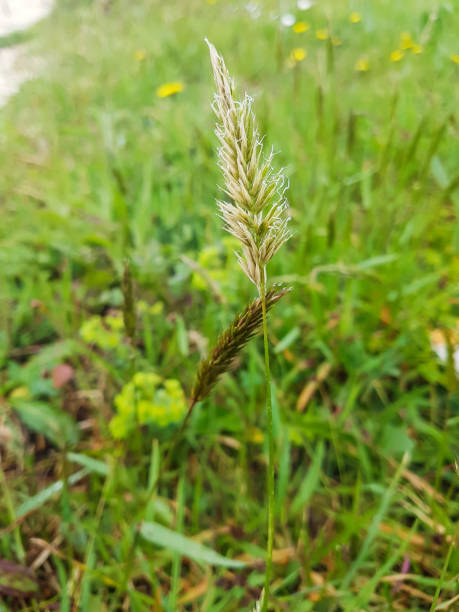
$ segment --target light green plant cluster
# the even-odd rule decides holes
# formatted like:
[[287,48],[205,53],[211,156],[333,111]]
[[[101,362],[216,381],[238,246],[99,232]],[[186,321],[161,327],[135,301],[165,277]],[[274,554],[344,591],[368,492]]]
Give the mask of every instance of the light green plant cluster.
[[[231,236],[222,239],[221,245],[213,245],[205,247],[200,251],[198,261],[199,267],[204,270],[207,276],[214,281],[219,284],[220,288],[225,291],[225,294],[231,293],[234,287],[234,270],[236,266],[234,264],[233,253],[239,246],[239,242]],[[204,277],[196,271],[192,276],[192,286],[199,290],[208,290],[208,285]]]
[[158,301],[151,305],[144,301],[143,300],[139,300],[136,305],[138,312],[142,314],[147,314],[151,316],[155,316],[159,315],[163,312],[164,308],[164,302]]
[[163,379],[154,373],[137,372],[116,397],[115,404],[118,413],[111,421],[109,427],[114,438],[121,439],[126,437],[136,426],[151,424],[161,427],[167,426],[181,421],[185,414],[187,407],[184,392],[178,380],[174,379]]
[[122,343],[124,326],[121,313],[114,313],[103,317],[96,315],[84,322],[80,329],[80,335],[85,342],[92,344],[103,350],[109,350],[114,349]]

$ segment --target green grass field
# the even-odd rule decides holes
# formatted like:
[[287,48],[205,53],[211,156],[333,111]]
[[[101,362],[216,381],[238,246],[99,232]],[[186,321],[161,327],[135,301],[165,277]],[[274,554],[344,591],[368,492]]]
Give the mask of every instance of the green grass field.
[[[458,496],[459,400],[453,353],[458,331],[459,225],[458,123],[459,13],[454,1],[321,2],[303,11],[293,1],[183,0],[61,0],[51,17],[34,28],[29,44],[40,60],[41,76],[26,83],[0,112],[0,610],[252,612],[263,586],[266,537],[266,445],[262,339],[253,341],[207,399],[199,404],[172,455],[165,461],[199,362],[224,328],[257,293],[238,266],[215,205],[221,183],[211,101],[214,90],[205,36],[215,44],[235,77],[238,93],[251,93],[260,129],[288,177],[293,237],[269,266],[270,279],[293,287],[270,314],[276,454],[276,525],[271,611],[324,612],[459,610]],[[136,339],[130,344],[122,323],[124,262],[130,261],[136,304]],[[447,359],[442,363],[431,348],[432,339],[445,342]]]

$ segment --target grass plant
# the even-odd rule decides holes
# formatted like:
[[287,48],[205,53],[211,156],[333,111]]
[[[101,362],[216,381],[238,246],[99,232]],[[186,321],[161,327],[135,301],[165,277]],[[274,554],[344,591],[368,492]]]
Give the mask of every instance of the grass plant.
[[241,243],[242,254],[236,253],[240,266],[257,288],[261,305],[264,343],[266,401],[266,422],[268,441],[269,458],[267,484],[268,518],[265,589],[261,607],[262,612],[267,611],[271,580],[275,517],[275,450],[273,426],[271,375],[268,337],[267,308],[272,292],[266,294],[267,273],[266,266],[278,250],[291,236],[287,226],[289,219],[287,215],[286,180],[282,173],[275,173],[272,166],[273,152],[263,160],[262,142],[255,123],[251,98],[246,94],[242,102],[234,98],[234,85],[223,60],[212,44],[208,42],[216,87],[214,110],[218,120],[216,133],[221,145],[218,154],[219,162],[225,181],[225,193],[231,202],[217,202],[226,230]]

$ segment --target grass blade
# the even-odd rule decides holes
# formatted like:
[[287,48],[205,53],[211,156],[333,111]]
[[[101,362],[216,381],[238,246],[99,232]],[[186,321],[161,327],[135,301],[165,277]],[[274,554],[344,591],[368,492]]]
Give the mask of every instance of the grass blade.
[[232,568],[241,568],[246,565],[244,562],[226,558],[213,550],[179,533],[154,522],[143,522],[140,527],[140,533],[144,539],[153,544],[160,546],[201,563],[207,563],[211,565]]
[[300,508],[306,504],[315,490],[319,482],[321,468],[324,456],[325,446],[323,439],[318,445],[310,467],[297,495],[292,503],[291,512],[294,513],[298,512]]

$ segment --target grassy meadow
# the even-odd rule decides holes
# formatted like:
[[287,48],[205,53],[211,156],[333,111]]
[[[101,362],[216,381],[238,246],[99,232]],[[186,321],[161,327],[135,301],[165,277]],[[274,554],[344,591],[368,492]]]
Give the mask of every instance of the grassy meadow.
[[[174,0],[61,0],[53,13],[26,37],[41,70],[0,112],[0,610],[253,612],[264,583],[267,451],[262,338],[253,339],[206,399],[198,404],[175,444],[198,364],[227,325],[257,294],[237,264],[234,239],[223,231],[214,200],[221,195],[211,103],[214,88],[205,36],[217,46],[235,80],[238,93],[250,92],[265,147],[276,150],[275,165],[288,175],[292,238],[269,265],[269,280],[293,288],[269,313],[276,450],[276,520],[270,612],[434,611],[459,609],[458,495],[459,399],[453,352],[458,332],[459,224],[458,124],[459,12],[453,1],[319,2],[284,0]],[[443,362],[432,349],[432,341],[446,345]],[[132,287],[135,313],[125,307]]]

